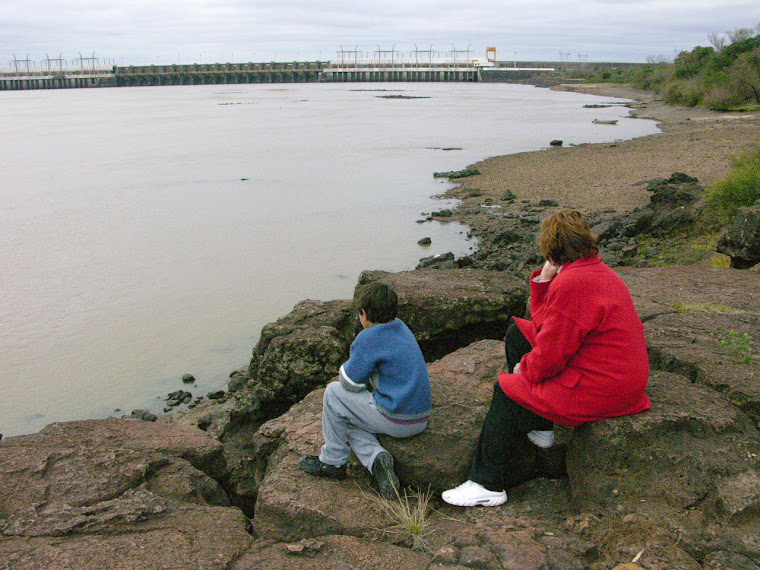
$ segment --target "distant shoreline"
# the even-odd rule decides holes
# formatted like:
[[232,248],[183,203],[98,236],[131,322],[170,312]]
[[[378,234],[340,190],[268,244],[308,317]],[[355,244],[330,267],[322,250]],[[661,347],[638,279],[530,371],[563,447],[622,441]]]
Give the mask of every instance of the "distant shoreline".
[[[553,147],[542,150],[492,157],[469,166],[482,172],[475,180],[464,179],[444,196],[459,199],[462,203],[453,218],[477,229],[484,211],[478,205],[490,198],[495,205],[506,190],[513,192],[518,199],[555,200],[562,206],[578,208],[584,211],[611,209],[622,212],[648,203],[649,194],[639,182],[656,178],[666,178],[676,171],[684,172],[699,179],[701,184],[707,185],[725,176],[731,167],[731,158],[742,152],[747,146],[760,142],[760,112],[744,113],[725,113],[667,105],[655,94],[625,86],[609,84],[561,85],[552,89],[635,100],[629,106],[633,117],[656,120],[662,132],[656,134],[613,143],[584,144],[570,147]],[[459,191],[468,184],[477,185],[480,196],[469,197]]]

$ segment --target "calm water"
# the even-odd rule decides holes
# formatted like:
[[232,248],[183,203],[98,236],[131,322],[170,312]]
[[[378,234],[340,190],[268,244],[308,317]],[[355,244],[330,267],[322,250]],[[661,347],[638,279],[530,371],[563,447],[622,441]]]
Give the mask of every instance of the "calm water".
[[[349,298],[362,269],[412,269],[420,257],[445,252],[464,254],[475,245],[465,239],[466,229],[454,224],[416,224],[422,213],[448,205],[430,197],[448,189],[448,183],[433,179],[432,172],[459,169],[488,156],[545,147],[555,137],[570,143],[609,141],[657,132],[653,122],[628,119],[626,108],[582,109],[583,104],[605,99],[511,85],[455,84],[346,84],[342,85],[248,85],[0,92],[0,116],[4,130],[0,146],[0,433],[10,435],[35,431],[52,421],[119,415],[140,407],[160,411],[166,393],[183,387],[180,377],[190,371],[199,381],[191,391],[199,395],[223,386],[230,371],[247,363],[262,326],[287,313],[299,299]],[[591,119],[621,118],[617,127],[593,125]],[[413,99],[379,99],[391,93],[426,97]],[[424,250],[416,241],[430,235],[434,245]]]

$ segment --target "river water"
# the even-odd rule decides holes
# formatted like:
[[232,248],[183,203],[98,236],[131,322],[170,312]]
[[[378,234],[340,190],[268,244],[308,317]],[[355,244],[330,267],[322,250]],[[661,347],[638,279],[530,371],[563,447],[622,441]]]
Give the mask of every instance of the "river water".
[[[541,148],[557,137],[569,144],[633,138],[658,131],[651,121],[628,119],[625,108],[583,109],[584,104],[606,101],[598,97],[504,84],[431,84],[349,84],[204,86],[0,92],[0,292],[0,432],[6,436],[36,431],[51,421],[123,415],[138,407],[161,411],[166,393],[182,388],[181,375],[192,372],[199,381],[189,390],[199,395],[224,386],[230,371],[246,364],[263,325],[287,313],[299,299],[349,298],[363,269],[405,270],[413,268],[421,257],[451,251],[460,256],[474,247],[459,224],[415,223],[424,213],[451,205],[431,197],[448,189],[449,183],[432,177],[434,171],[458,170],[489,156]],[[591,124],[593,119],[621,119],[616,127]],[[431,236],[433,246],[422,249],[416,241]]]

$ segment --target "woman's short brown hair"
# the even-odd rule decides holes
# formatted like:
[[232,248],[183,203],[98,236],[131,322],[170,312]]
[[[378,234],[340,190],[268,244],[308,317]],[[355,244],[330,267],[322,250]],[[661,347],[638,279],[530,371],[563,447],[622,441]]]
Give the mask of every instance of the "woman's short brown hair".
[[575,261],[579,259],[596,255],[598,251],[597,236],[591,233],[589,225],[578,210],[565,209],[557,212],[544,220],[538,239],[539,248],[546,259],[557,265],[561,265]]

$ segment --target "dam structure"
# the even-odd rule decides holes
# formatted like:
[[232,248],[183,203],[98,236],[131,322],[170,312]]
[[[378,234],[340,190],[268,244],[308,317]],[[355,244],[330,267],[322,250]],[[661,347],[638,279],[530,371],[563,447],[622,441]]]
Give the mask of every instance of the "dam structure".
[[[96,58],[81,58],[79,66],[63,66],[60,59],[42,61],[48,64],[42,69],[36,69],[29,59],[13,62],[13,67],[0,70],[0,90],[13,90],[112,87],[228,84],[338,82],[452,82],[511,81],[539,73],[555,71],[555,67],[549,63],[524,64],[516,62],[496,62],[494,48],[490,48],[485,59],[470,59],[470,50],[453,51],[448,57],[439,57],[431,50],[414,50],[409,57],[401,57],[396,50],[379,50],[370,58],[360,57],[360,52],[341,50],[338,58],[328,61],[265,62],[165,65],[111,66],[98,65]],[[51,61],[60,63],[57,67],[51,66]]]

